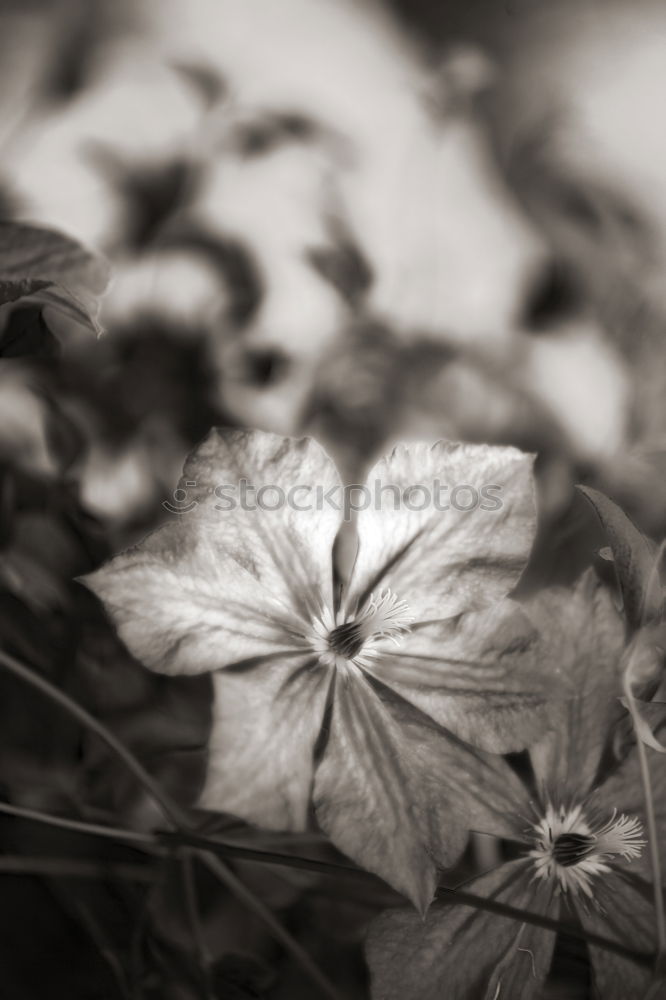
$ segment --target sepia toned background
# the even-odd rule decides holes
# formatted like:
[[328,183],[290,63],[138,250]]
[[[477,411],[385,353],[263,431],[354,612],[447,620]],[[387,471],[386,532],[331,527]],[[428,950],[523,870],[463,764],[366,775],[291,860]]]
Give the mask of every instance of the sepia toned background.
[[[334,459],[345,483],[363,482],[369,464],[399,441],[447,439],[505,444],[536,452],[541,521],[529,582],[570,582],[601,545],[599,528],[573,487],[582,480],[616,500],[647,535],[664,536],[666,462],[666,133],[661,125],[666,84],[666,8],[657,0],[461,0],[444,5],[433,0],[1,0],[0,16],[0,220],[57,230],[91,253],[73,269],[69,289],[80,311],[31,297],[0,305],[0,643],[105,722],[175,797],[190,799],[200,779],[209,716],[207,679],[163,678],[146,673],[121,645],[97,601],[74,581],[163,521],[186,455],[214,424],[315,436]],[[199,874],[200,928],[196,937],[180,866],[167,853],[157,862],[132,849],[0,815],[0,841],[7,856],[31,858],[34,869],[1,874],[5,903],[0,908],[0,997],[135,998],[309,998],[313,988],[256,917]],[[14,677],[0,673],[1,798],[26,809],[146,830],[155,828],[155,806],[100,741]],[[368,997],[361,943],[370,918],[391,901],[391,890],[238,861],[238,873],[351,1000]],[[587,958],[578,943],[562,941],[545,997],[588,997]],[[492,860],[473,842],[455,879],[460,882]],[[214,821],[249,846],[259,834],[227,816]],[[131,879],[106,878],[108,865],[127,866]],[[82,878],[80,865],[95,866],[100,878]],[[201,948],[212,971],[202,987]],[[312,835],[309,850],[331,851]]]

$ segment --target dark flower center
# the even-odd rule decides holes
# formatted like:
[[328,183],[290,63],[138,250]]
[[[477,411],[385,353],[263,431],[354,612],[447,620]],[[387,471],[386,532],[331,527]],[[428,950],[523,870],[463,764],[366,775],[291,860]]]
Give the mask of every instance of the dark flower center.
[[594,848],[596,841],[594,837],[590,835],[570,832],[557,836],[553,844],[552,855],[555,861],[563,867],[570,867],[582,861]]
[[326,643],[329,651],[336,657],[349,661],[354,660],[360,665],[366,664],[376,653],[376,645],[379,640],[388,639],[397,645],[400,638],[409,631],[413,620],[405,603],[399,600],[393,592],[388,588],[375,595],[371,594],[353,618],[331,629],[326,636]]
[[331,631],[328,636],[328,644],[330,649],[335,653],[348,659],[351,659],[359,653],[365,641],[365,636],[362,629],[357,622],[351,621],[338,626]]

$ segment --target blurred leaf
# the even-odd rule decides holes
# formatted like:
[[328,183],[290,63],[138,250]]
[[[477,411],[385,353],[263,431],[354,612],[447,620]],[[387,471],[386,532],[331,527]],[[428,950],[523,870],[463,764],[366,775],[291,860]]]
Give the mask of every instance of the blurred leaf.
[[188,206],[196,190],[199,178],[196,165],[182,157],[141,164],[127,162],[113,150],[97,143],[89,149],[89,157],[120,194],[124,205],[123,243],[134,250],[140,250],[157,241],[170,219]]
[[44,319],[42,306],[33,305],[21,305],[12,310],[0,335],[0,356],[6,358],[25,357],[56,357],[59,351],[59,343]]
[[99,332],[97,322],[98,298],[107,286],[109,275],[108,264],[72,239],[57,232],[23,224],[0,222],[0,305],[30,297],[52,306],[72,319]]
[[48,403],[28,372],[22,368],[14,368],[13,363],[7,362],[0,367],[0,456],[26,470],[41,476],[51,477],[58,471],[58,465],[49,442]]
[[220,74],[218,67],[208,66],[201,62],[179,61],[173,63],[173,67],[194,90],[201,99],[206,108],[211,107],[225,99],[227,92],[227,85],[224,79]]
[[5,304],[36,293],[49,286],[51,282],[46,280],[28,278],[11,280],[5,279],[0,279],[0,304]]
[[20,551],[11,551],[4,554],[0,567],[0,583],[32,609],[37,612],[44,612],[64,606],[66,601],[65,583],[53,574],[36,559]]
[[275,971],[253,956],[237,953],[227,953],[216,964],[213,971],[213,985],[216,996],[223,997],[227,1000],[250,1000],[261,997],[266,996],[275,984],[276,978]]
[[338,290],[343,297],[353,305],[359,302],[372,281],[372,274],[369,266],[357,246],[350,240],[340,239],[333,247],[315,248],[309,251],[308,258],[315,269]]

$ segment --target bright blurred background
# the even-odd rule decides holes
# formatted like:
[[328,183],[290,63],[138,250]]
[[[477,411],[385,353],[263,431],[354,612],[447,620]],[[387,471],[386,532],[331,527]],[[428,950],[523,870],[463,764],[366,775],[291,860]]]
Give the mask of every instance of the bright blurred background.
[[487,4],[347,3],[343,0],[206,0],[123,3],[62,1],[7,5],[3,20],[2,195],[13,217],[56,227],[111,257],[115,274],[101,318],[110,338],[150,320],[184,341],[203,332],[213,400],[230,420],[289,433],[312,431],[325,440],[350,477],[392,438],[441,436],[513,441],[586,469],[590,468],[653,525],[663,511],[639,478],[657,476],[648,455],[663,448],[666,420],[663,406],[662,275],[666,241],[666,189],[659,112],[664,83],[666,15],[660,3],[572,2]]

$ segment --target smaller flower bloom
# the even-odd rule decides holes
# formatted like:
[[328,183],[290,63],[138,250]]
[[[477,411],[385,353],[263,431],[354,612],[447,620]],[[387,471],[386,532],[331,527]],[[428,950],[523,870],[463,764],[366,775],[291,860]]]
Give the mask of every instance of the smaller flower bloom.
[[[623,653],[623,624],[608,593],[588,573],[572,593],[555,591],[542,593],[532,608],[543,629],[544,667],[556,657],[578,684],[575,696],[561,703],[557,727],[529,752],[537,794],[500,758],[489,758],[484,800],[479,802],[473,828],[516,842],[520,857],[469,884],[466,888],[514,907],[556,919],[576,917],[584,928],[647,955],[656,948],[645,815],[635,742],[625,748],[623,759],[611,770],[605,764],[614,745],[621,708],[618,665]],[[527,1000],[540,996],[553,956],[554,932],[456,904],[450,900],[432,905],[424,922],[408,909],[388,911],[375,921],[367,941],[373,1000],[438,1000],[443,996],[496,1000],[499,996]],[[643,997],[650,983],[652,968],[590,945],[595,994],[607,1000],[626,1000]],[[666,768],[652,768],[660,851],[666,854]]]
[[639,858],[647,842],[644,838],[641,824],[637,818],[624,815],[617,816],[617,810],[613,810],[611,818],[601,825],[589,824],[581,805],[568,810],[563,807],[556,809],[549,802],[544,816],[535,826],[537,846],[528,853],[535,861],[535,877],[556,883],[557,890],[576,894],[581,892],[593,899],[591,876],[611,872],[609,861],[616,855],[627,860]]

